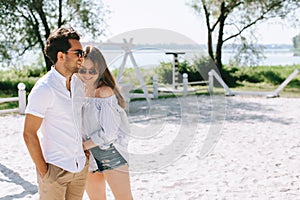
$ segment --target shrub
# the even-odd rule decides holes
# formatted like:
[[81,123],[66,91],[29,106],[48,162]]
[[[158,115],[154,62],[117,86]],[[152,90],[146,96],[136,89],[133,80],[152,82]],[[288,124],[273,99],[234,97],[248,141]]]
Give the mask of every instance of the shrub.
[[284,81],[285,79],[286,78],[282,78],[278,72],[270,71],[263,71],[261,74],[261,75],[263,78],[264,82],[270,83],[274,85],[278,85]]
[[27,95],[30,92],[36,81],[36,79],[20,79],[18,80],[10,80],[0,81],[0,95],[3,96],[17,96],[18,94],[18,90],[17,85],[21,82],[22,82],[26,85],[26,89]]
[[191,66],[188,61],[184,60],[183,62],[179,63],[179,70],[178,70],[181,75],[185,73],[189,74],[188,75],[188,80],[189,82],[202,81],[203,79],[197,67],[193,63]]
[[236,70],[231,70],[231,68],[226,68],[229,74],[230,74],[234,77],[236,81],[242,82],[246,81],[247,82],[254,83],[258,83],[263,81],[263,79],[260,74],[261,73],[257,73],[255,69],[252,68],[254,67],[243,67],[241,68],[233,68]]
[[200,71],[200,80],[208,80],[208,74],[211,69],[216,69],[216,66],[213,60],[209,57],[208,57],[202,56],[204,57],[195,58],[193,62],[193,64],[197,70],[199,73]]
[[292,80],[287,86],[288,87],[294,88],[292,87],[296,88],[300,88],[300,80],[298,79],[294,80],[296,79]]
[[[182,75],[185,73],[189,74],[188,75],[188,81],[191,82],[197,81],[201,81],[204,79],[203,78],[200,73],[198,68],[199,66],[194,64],[190,64],[187,60],[183,60],[185,61],[179,63],[178,66],[178,71],[180,75],[179,74],[178,81],[180,83],[182,83]],[[173,63],[171,62],[167,63],[165,62],[161,62],[159,66],[155,69],[156,74],[158,74],[159,82],[161,82],[165,84],[172,84],[173,72]]]
[[[256,67],[246,67],[236,68],[239,70],[234,70],[234,72],[230,74],[240,83],[244,82],[255,83],[268,83],[274,85],[278,85],[282,83],[294,70],[298,68],[297,66],[258,66]],[[296,78],[288,85],[292,85],[297,86],[298,81],[300,80]],[[230,71],[231,67],[226,67],[225,69],[229,71]]]
[[0,86],[1,96],[16,96],[18,95],[18,91],[17,86],[19,82],[15,80],[14,81],[8,80],[4,81],[0,81]]
[[37,67],[33,68],[29,68],[27,72],[27,77],[40,77],[46,73],[46,68],[40,68]]
[[161,62],[159,66],[155,69],[155,72],[158,76],[158,81],[165,84],[172,84],[172,74],[173,66],[171,62],[167,63],[165,62]]

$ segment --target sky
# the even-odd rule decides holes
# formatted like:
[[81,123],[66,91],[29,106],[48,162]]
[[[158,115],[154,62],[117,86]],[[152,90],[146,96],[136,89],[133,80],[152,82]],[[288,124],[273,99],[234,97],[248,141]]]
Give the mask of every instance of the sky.
[[[137,30],[135,29],[151,28],[164,29],[174,31],[187,37],[199,44],[206,44],[207,39],[205,21],[198,15],[186,4],[187,0],[101,0],[104,4],[111,12],[107,21],[108,26],[107,29],[107,36],[103,39],[104,41],[112,37],[128,31]],[[296,29],[291,28],[275,22],[270,23],[264,23],[256,28],[256,33],[259,37],[259,43],[264,44],[292,44],[292,38],[300,32]]]

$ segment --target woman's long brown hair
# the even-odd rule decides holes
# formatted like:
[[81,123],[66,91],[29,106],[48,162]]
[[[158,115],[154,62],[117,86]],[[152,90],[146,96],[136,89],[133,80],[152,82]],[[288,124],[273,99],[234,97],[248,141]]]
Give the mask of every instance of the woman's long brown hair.
[[118,104],[123,108],[127,107],[126,106],[126,103],[123,97],[120,92],[115,80],[115,79],[112,74],[108,68],[105,60],[103,55],[100,50],[95,47],[87,46],[85,49],[85,59],[88,59],[92,61],[95,67],[99,72],[99,75],[96,81],[95,80],[96,88],[102,87],[101,86],[105,85],[111,88],[114,92],[118,100]]

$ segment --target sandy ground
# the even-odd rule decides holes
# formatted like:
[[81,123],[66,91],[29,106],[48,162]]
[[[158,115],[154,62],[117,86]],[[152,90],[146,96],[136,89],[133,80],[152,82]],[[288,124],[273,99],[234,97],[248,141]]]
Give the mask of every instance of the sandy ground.
[[[300,199],[300,138],[299,134],[300,126],[300,99],[288,98],[279,98],[269,99],[262,97],[217,97],[216,100],[205,96],[174,99],[167,99],[152,102],[151,108],[147,109],[145,102],[134,102],[129,105],[131,127],[132,125],[132,139],[129,146],[132,190],[135,199],[159,199],[194,200],[203,199],[207,200],[222,199],[234,200],[247,199],[267,200],[271,199],[286,200]],[[0,116],[0,200],[21,199],[38,199],[35,169],[23,141],[22,135],[24,116],[16,114]],[[114,199],[108,188],[108,200]],[[83,199],[88,199],[86,193]]]

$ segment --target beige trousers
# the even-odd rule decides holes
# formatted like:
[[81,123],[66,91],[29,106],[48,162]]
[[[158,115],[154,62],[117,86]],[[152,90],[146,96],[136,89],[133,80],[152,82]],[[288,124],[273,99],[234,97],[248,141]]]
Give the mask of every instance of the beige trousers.
[[40,200],[82,200],[85,188],[86,181],[88,170],[88,159],[84,169],[80,172],[76,173],[72,173],[62,169],[52,164],[48,164],[48,171],[42,179],[40,175],[37,171],[37,176],[39,188]]

